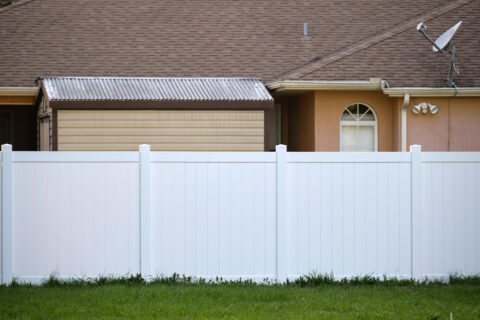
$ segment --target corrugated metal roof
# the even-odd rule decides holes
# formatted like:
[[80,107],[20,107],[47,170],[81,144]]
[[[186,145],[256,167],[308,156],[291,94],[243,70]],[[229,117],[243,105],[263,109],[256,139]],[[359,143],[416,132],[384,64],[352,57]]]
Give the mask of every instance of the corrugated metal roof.
[[264,85],[259,79],[253,78],[148,78],[126,77],[51,77],[42,79],[46,94],[50,100],[76,100],[80,101],[111,100],[121,101],[140,100],[211,101],[215,100],[228,101],[269,101],[273,99]]

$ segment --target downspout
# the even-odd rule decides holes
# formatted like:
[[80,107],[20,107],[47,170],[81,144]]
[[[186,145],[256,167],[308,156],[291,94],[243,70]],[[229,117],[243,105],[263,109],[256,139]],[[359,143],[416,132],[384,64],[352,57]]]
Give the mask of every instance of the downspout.
[[404,93],[404,98],[402,107],[401,128],[401,151],[406,153],[407,149],[407,111],[409,104],[410,97],[408,93],[406,93],[405,95]]

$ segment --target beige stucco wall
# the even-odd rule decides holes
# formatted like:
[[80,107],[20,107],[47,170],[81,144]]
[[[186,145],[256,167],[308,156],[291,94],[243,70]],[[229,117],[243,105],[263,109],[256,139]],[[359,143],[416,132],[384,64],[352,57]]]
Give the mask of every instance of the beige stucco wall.
[[392,110],[394,106],[394,100],[385,95],[380,91],[315,91],[315,110],[314,114],[315,118],[315,151],[339,151],[340,141],[339,132],[340,134],[340,118],[342,113],[346,107],[354,103],[363,103],[371,107],[374,111],[377,117],[378,129],[378,151],[392,151]]
[[135,110],[58,110],[58,150],[126,150],[137,151],[140,144],[150,144],[153,151],[264,151],[264,111],[221,111],[205,110],[201,111]]
[[[415,98],[411,99],[407,116],[407,145],[420,144],[423,151],[480,151],[480,97],[463,98],[459,97],[445,97],[443,98]],[[425,115],[422,114],[416,115],[411,112],[411,107],[422,102],[427,102],[439,107],[438,113],[434,115],[429,113]]]
[[[282,137],[282,142],[287,144],[290,151],[339,151],[340,139],[340,118],[343,111],[348,105],[358,102],[369,105],[376,113],[378,124],[378,151],[401,151],[402,135],[402,113],[403,97],[390,97],[381,91],[314,91],[306,93],[280,98],[282,106],[288,105],[288,113],[282,119],[282,132],[287,132]],[[480,151],[480,97],[415,97],[410,99],[407,115],[407,152],[411,144],[421,144],[424,151]],[[438,106],[440,111],[436,114],[416,115],[412,113],[412,107],[422,102],[427,102]]]

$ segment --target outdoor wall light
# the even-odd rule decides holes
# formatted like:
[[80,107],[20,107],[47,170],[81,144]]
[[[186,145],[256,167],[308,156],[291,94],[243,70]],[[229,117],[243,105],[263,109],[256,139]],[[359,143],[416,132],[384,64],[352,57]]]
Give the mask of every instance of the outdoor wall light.
[[429,109],[431,114],[436,114],[438,111],[438,107],[434,105],[429,104]]
[[434,105],[424,102],[414,106],[412,109],[412,111],[414,114],[418,114],[422,113],[423,114],[427,114],[429,110],[431,114],[436,114],[438,111],[438,107]]

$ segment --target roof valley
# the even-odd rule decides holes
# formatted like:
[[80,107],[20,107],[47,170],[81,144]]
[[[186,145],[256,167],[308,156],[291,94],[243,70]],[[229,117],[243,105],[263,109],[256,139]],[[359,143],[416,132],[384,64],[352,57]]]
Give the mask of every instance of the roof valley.
[[397,24],[391,27],[367,37],[357,42],[334,51],[322,57],[317,57],[306,63],[296,68],[276,76],[270,81],[289,80],[297,80],[332,63],[354,54],[364,49],[368,48],[408,30],[416,26],[419,22],[431,20],[449,12],[459,8],[474,1],[475,0],[454,0],[441,6],[410,19],[403,23]]

